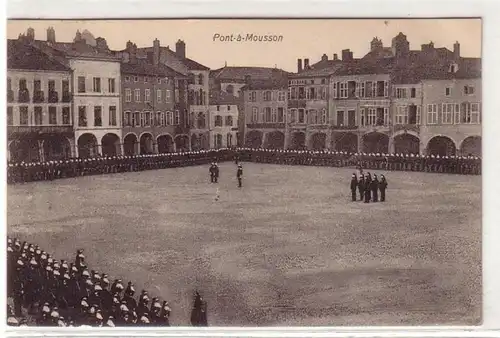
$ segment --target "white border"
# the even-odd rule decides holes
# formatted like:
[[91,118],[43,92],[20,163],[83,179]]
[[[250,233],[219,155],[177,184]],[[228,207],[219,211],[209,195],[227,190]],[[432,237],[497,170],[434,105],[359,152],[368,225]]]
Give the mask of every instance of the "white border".
[[[324,1],[237,1],[233,0],[219,1],[103,0],[72,1],[68,0],[8,0],[7,15],[11,18],[91,18],[228,17],[371,17],[483,17],[483,213],[483,327],[370,327],[260,328],[216,328],[198,329],[173,327],[169,329],[121,328],[84,331],[80,329],[27,328],[14,332],[9,329],[8,336],[141,336],[258,336],[262,337],[275,336],[301,337],[308,336],[348,336],[371,337],[377,336],[450,337],[464,336],[471,337],[499,337],[500,333],[486,330],[500,329],[500,226],[498,214],[500,210],[500,180],[496,174],[500,172],[500,140],[499,136],[500,118],[500,55],[500,27],[498,15],[500,11],[499,1],[477,0],[456,1],[436,0],[432,1],[412,0],[390,1],[378,0]],[[5,189],[5,169],[4,165],[0,170],[0,182]],[[5,317],[5,306],[0,304],[0,319]],[[5,81],[0,81],[0,92],[5,93]],[[0,239],[0,250],[5,253],[5,241]],[[0,30],[1,36],[5,39],[5,21]],[[4,80],[6,66],[3,62],[1,69]],[[5,151],[5,133],[0,148]],[[1,261],[2,271],[5,277],[5,262]],[[0,125],[5,129],[5,118],[1,118]],[[0,99],[5,107],[5,95],[1,95]],[[0,47],[5,56],[5,42]],[[2,234],[5,239],[5,227],[1,227]],[[2,5],[2,20],[6,17]],[[5,291],[5,281],[2,277],[1,282]],[[2,329],[7,329],[2,319]],[[3,300],[5,292],[0,292]],[[2,165],[6,162],[2,156]]]

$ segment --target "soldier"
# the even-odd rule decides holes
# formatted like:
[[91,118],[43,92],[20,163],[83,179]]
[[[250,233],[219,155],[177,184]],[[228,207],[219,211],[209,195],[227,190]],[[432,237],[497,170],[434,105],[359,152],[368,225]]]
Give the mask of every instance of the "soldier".
[[210,181],[211,183],[215,183],[215,164],[213,161],[209,169],[210,177]]
[[380,175],[381,179],[379,183],[380,196],[380,200],[381,202],[385,202],[385,192],[388,184],[387,183],[386,179],[384,175]]
[[368,172],[365,177],[364,184],[364,203],[369,203],[371,198],[371,180],[370,175]]
[[242,187],[242,183],[243,169],[241,164],[239,164],[238,167],[237,171],[238,187],[240,188]]
[[214,171],[215,183],[218,183],[219,175],[220,174],[219,167],[216,161],[215,163],[215,167]]
[[352,201],[356,201],[357,199],[356,192],[358,185],[357,177],[355,173],[353,173],[352,176],[350,186],[352,198]]
[[365,182],[363,174],[361,173],[359,177],[358,184],[358,189],[360,196],[360,201],[363,201],[364,197]]
[[200,294],[196,291],[194,299],[193,310],[192,308],[191,319],[191,324],[194,326],[208,326],[207,320],[206,309],[206,304],[203,300]]
[[374,174],[373,179],[371,182],[372,197],[372,201],[374,202],[378,202],[378,186],[379,182],[376,174]]

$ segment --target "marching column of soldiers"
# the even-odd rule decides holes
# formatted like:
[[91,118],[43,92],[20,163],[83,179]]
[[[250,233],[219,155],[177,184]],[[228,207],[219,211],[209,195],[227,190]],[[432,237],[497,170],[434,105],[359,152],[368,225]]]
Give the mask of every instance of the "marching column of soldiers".
[[[125,288],[121,279],[116,279],[111,283],[107,274],[101,274],[87,267],[83,250],[78,250],[74,261],[56,260],[49,254],[38,246],[14,239],[8,238],[7,249],[8,268],[7,273],[7,296],[12,298],[14,306],[8,305],[8,325],[15,326],[84,326],[103,327],[126,326],[170,326],[171,309],[167,301],[162,302],[156,297],[151,298],[146,290],[142,290],[137,299],[135,297],[136,293],[133,283],[129,281]],[[201,296],[196,293],[192,315],[193,325],[206,326],[206,303],[201,302]],[[31,318],[30,324],[27,318]]]
[[233,158],[233,151],[229,149],[223,149],[194,151],[190,152],[157,154],[126,156],[97,157],[89,158],[74,158],[63,160],[43,162],[33,162],[29,163],[23,162],[16,163],[12,162],[8,163],[7,178],[9,184],[35,181],[50,180],[73,177],[117,173],[151,170],[200,165],[209,163],[215,158],[221,161],[227,161]]
[[[387,180],[384,175],[380,175],[380,181],[375,173],[372,178],[372,176],[369,171],[364,176],[362,170],[360,170],[359,180],[355,172],[352,175],[350,185],[352,201],[358,201],[357,196],[357,192],[359,192],[359,201],[364,201],[364,203],[375,202],[385,202],[386,198],[386,190],[388,186]],[[379,191],[380,193],[380,199],[379,196]]]
[[331,167],[350,167],[360,165],[364,168],[375,170],[404,171],[415,171],[435,173],[444,173],[470,175],[481,175],[481,158],[474,156],[449,156],[410,154],[355,153],[340,151],[317,151],[295,150],[239,148],[238,151],[240,160],[251,162],[292,165],[330,166]]

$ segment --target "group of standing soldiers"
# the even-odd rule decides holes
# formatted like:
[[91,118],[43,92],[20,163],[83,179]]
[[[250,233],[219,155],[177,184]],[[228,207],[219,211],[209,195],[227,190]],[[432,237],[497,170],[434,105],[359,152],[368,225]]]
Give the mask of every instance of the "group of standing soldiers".
[[63,160],[43,162],[34,162],[28,163],[24,162],[14,163],[12,162],[8,164],[7,173],[7,179],[10,184],[44,180],[45,181],[63,178],[105,174],[172,168],[199,165],[203,165],[211,162],[215,158],[221,161],[227,161],[233,159],[233,150],[225,149],[195,151],[191,152],[124,156],[95,157],[91,158],[74,158]]
[[[218,181],[220,173],[220,169],[217,163],[216,162],[212,162],[211,166],[209,167],[210,181],[212,183],[218,183]],[[239,156],[235,155],[235,162],[237,165],[237,170],[236,175],[238,182],[238,187],[242,187],[243,172],[243,168],[241,164],[238,161],[238,157]]]
[[350,186],[352,197],[352,201],[357,201],[357,192],[359,192],[359,201],[364,201],[364,203],[375,202],[379,202],[379,191],[380,193],[380,202],[385,202],[386,198],[386,191],[388,184],[384,175],[380,175],[380,181],[375,173],[372,178],[372,175],[368,172],[364,176],[362,170],[360,170],[359,180],[355,172],[352,175]]
[[[17,240],[8,238],[7,251],[8,269],[7,273],[8,283],[8,297],[12,297],[14,306],[8,306],[8,325],[21,325],[26,322],[23,307],[39,326],[92,326],[103,327],[126,326],[145,326],[149,325],[162,326],[170,326],[169,319],[171,310],[167,301],[162,302],[156,297],[150,299],[147,291],[143,290],[136,301],[134,285],[130,281],[125,288],[121,279],[117,279],[111,284],[107,274],[100,274],[93,270],[89,270],[85,262],[85,257],[82,250],[78,250],[74,262],[69,263],[65,260],[57,261],[38,246]],[[206,325],[206,309],[200,295],[196,292],[193,311],[191,320],[193,325]]]

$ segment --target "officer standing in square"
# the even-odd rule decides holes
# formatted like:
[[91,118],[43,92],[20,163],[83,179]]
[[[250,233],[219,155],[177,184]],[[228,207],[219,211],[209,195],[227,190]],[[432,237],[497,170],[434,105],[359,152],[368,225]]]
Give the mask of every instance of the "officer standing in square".
[[242,183],[243,169],[241,164],[239,164],[237,170],[238,187],[242,188]]

